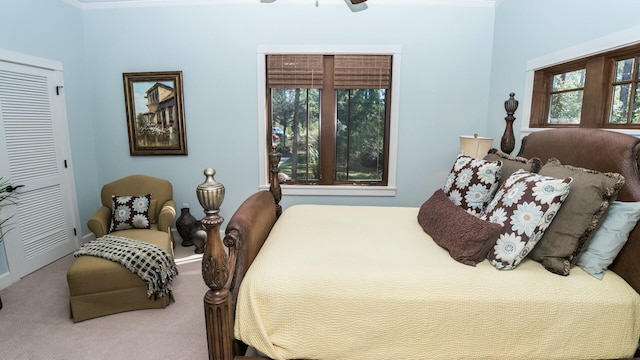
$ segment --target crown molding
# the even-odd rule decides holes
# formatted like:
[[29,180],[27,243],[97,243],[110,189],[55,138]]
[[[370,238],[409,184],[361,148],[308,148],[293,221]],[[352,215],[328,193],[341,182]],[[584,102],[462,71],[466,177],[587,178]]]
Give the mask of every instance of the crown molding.
[[[275,6],[291,5],[302,6],[315,6],[316,0],[63,0],[66,2],[78,8],[89,10],[104,9],[176,6],[209,5],[254,5]],[[487,7],[494,8],[496,5],[505,0],[370,0],[369,2],[355,6],[365,5],[370,6],[386,5],[388,6],[395,5],[434,6],[432,5],[471,7]],[[318,0],[320,6],[326,6],[345,5],[345,0]]]

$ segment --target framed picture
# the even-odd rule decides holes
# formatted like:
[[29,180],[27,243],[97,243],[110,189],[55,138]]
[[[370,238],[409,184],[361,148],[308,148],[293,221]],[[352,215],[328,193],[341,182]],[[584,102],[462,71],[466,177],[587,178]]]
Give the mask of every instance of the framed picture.
[[167,72],[149,72],[123,73],[124,91],[129,141],[130,155],[134,156],[143,155],[187,155],[187,149],[184,119],[182,80],[182,71],[169,71]]

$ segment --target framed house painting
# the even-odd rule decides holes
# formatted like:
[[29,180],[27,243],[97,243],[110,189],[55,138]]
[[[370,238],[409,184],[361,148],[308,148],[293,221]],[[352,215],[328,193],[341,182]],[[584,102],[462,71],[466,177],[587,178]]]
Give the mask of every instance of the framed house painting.
[[143,155],[187,155],[187,149],[184,119],[182,76],[182,71],[168,71],[166,72],[147,72],[123,73],[124,91],[129,141],[130,154],[134,156]]

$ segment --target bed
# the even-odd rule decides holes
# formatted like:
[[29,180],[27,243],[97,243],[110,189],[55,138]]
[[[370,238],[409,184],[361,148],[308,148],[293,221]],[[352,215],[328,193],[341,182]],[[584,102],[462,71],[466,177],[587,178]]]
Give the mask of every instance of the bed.
[[[620,207],[640,202],[640,179],[638,175],[639,138],[606,130],[570,128],[534,132],[524,138],[517,158],[502,153],[503,172],[522,177],[523,170],[507,169],[505,164],[529,166],[532,173],[558,178],[557,189],[569,184],[571,189],[556,197],[562,207],[552,209],[553,201],[544,214],[555,213],[544,227],[545,237],[560,220],[572,194],[571,205],[586,208],[587,193],[579,193],[585,177],[608,183],[595,189],[591,182],[585,188],[603,198],[584,223],[582,214],[562,225],[569,228],[583,222],[570,252],[558,256],[548,253],[546,238],[535,231],[507,264],[494,244],[498,232],[501,240],[507,226],[495,227],[489,214],[470,231],[465,219],[447,227],[464,229],[455,236],[479,235],[485,225],[495,240],[456,248],[456,243],[443,242],[438,218],[426,222],[432,228],[425,228],[424,214],[435,214],[439,190],[426,196],[421,207],[401,207],[296,205],[282,211],[278,205],[281,196],[277,176],[278,154],[271,154],[271,190],[253,193],[232,216],[226,228],[223,243],[229,249],[221,251],[218,231],[210,231],[203,263],[203,276],[211,291],[204,297],[210,359],[239,359],[249,346],[260,357],[278,359],[491,359],[518,358],[541,359],[609,359],[632,358],[637,350],[640,328],[640,267],[637,258],[640,253],[640,233],[635,215],[606,218]],[[604,235],[605,222],[625,218],[629,233],[612,229],[618,249],[597,278],[586,264],[576,265],[600,231]],[[505,194],[499,190],[514,184],[500,175],[483,213],[496,215],[494,199]],[[464,251],[477,246],[473,255]],[[605,236],[607,250],[611,241]]]

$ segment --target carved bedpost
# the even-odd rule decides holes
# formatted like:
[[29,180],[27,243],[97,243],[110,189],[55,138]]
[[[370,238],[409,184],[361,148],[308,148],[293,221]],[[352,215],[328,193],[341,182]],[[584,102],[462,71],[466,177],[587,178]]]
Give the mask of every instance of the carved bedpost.
[[220,207],[224,199],[225,189],[223,185],[214,180],[215,170],[210,167],[203,171],[206,178],[202,184],[198,185],[196,191],[198,199],[206,214],[201,223],[206,227],[207,239],[202,260],[202,274],[204,282],[209,288],[204,297],[204,305],[209,355],[209,360],[230,360],[234,358],[233,343],[233,304],[229,290],[235,266],[236,251],[235,244],[226,244],[229,248],[229,256],[225,251],[220,236],[220,226],[224,220],[219,214]]
[[518,101],[514,99],[515,93],[509,93],[509,99],[505,101],[504,105],[507,115],[505,118],[506,123],[506,127],[503,135],[501,141],[501,150],[509,155],[514,149],[515,145],[515,138],[513,130],[513,123],[515,120],[514,114],[518,107]]
[[281,154],[276,151],[276,145],[272,145],[272,150],[269,154],[270,174],[270,191],[273,195],[275,200],[276,206],[276,216],[279,217],[282,212],[282,208],[279,203],[282,195],[281,190],[279,178],[278,176],[279,172],[279,165],[281,157]]

